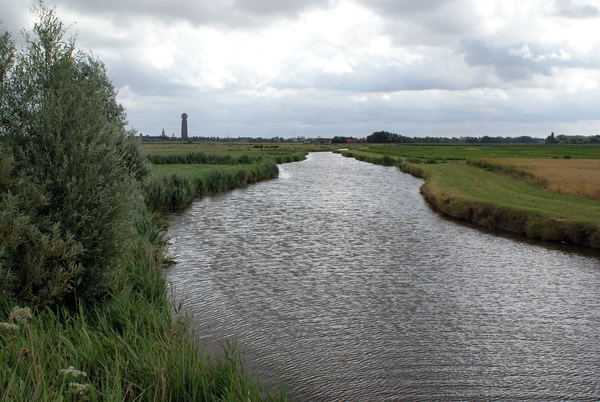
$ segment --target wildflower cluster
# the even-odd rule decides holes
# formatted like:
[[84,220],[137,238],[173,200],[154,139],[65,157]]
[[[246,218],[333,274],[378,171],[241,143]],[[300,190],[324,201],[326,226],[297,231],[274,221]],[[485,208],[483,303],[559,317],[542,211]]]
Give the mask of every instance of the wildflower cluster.
[[75,395],[83,396],[87,394],[90,389],[91,391],[91,384],[87,384],[73,383],[68,383],[69,389],[67,392],[68,393]]
[[[65,393],[70,394],[80,397],[83,401],[88,399],[87,395],[92,388],[92,387],[89,383],[83,384],[75,382],[68,383],[68,389]],[[87,377],[87,373],[83,371],[75,369],[75,367],[71,366],[66,369],[61,369],[59,372],[65,376],[77,378],[78,377]]]
[[69,375],[73,377],[77,377],[81,376],[83,377],[87,377],[87,373],[76,369],[72,366],[68,367],[70,368],[65,369],[61,369],[60,372],[62,374]]
[[26,308],[21,308],[17,306],[11,312],[9,317],[9,321],[14,321],[21,324],[26,324],[32,317],[30,308],[24,307]]
[[21,324],[27,324],[32,317],[31,311],[28,307],[22,308],[16,306],[11,312],[9,317],[8,322],[0,322],[0,330],[7,331],[17,331],[20,327],[12,322],[15,322]]
[[0,324],[0,328],[1,330],[10,331],[17,330],[20,328],[16,325],[11,323],[3,322],[1,323]]

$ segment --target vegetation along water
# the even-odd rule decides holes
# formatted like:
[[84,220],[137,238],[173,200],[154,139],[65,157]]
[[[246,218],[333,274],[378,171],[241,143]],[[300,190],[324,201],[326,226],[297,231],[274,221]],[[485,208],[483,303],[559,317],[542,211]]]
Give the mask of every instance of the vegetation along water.
[[377,164],[398,166],[403,171],[425,179],[421,192],[428,202],[439,211],[452,217],[477,223],[488,227],[509,230],[534,238],[600,247],[600,205],[598,201],[598,185],[600,178],[599,160],[600,154],[598,145],[552,145],[548,144],[486,146],[390,146],[367,147],[341,151],[342,155]]
[[[53,11],[40,3],[34,11],[37,18],[33,31],[25,34],[25,46],[18,51],[8,31],[0,33],[0,337],[0,401],[144,401],[285,400],[284,391],[271,393],[256,384],[241,365],[233,345],[225,345],[221,354],[206,356],[192,333],[188,318],[171,302],[163,273],[163,247],[167,239],[155,212],[183,205],[178,194],[163,192],[189,190],[191,198],[201,191],[219,191],[235,185],[277,175],[275,161],[269,157],[248,161],[237,170],[207,171],[213,180],[182,181],[179,176],[151,177],[151,166],[134,133],[125,131],[126,119],[101,61],[76,49],[74,39],[65,38],[66,28]],[[170,186],[174,182],[185,185]]]
[[[428,202],[441,213],[460,219],[477,223],[490,228],[502,229],[524,234],[533,238],[600,247],[600,207],[598,200],[600,189],[600,144],[584,144],[402,144],[344,144],[349,149],[339,150],[339,144],[322,145],[314,150],[303,144],[278,144],[276,150],[281,154],[302,156],[309,151],[333,151],[363,161],[389,166],[396,166],[403,171],[426,180],[420,191]],[[205,141],[191,144],[171,143],[143,145],[150,155],[183,155],[187,152],[210,153],[232,161],[242,156],[253,160],[271,151],[249,143],[220,143]],[[162,165],[154,167],[155,171],[175,172],[186,175],[190,180],[209,171],[209,166],[195,166]],[[233,164],[226,169],[236,169]]]

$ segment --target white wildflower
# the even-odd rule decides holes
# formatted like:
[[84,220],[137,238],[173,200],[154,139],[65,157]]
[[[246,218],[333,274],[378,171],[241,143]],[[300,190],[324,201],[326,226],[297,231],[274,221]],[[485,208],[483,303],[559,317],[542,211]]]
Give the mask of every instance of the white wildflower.
[[11,323],[3,322],[1,323],[0,324],[0,329],[8,331],[15,331],[19,329],[20,328],[16,325]]
[[90,384],[70,383],[68,384],[69,388],[70,389],[66,392],[76,395],[84,395],[91,389],[91,385]]
[[72,366],[68,367],[70,368],[60,370],[60,373],[67,375],[69,375],[73,377],[77,377],[81,376],[83,377],[87,377],[87,373],[76,369]]
[[14,321],[18,323],[25,324],[32,318],[31,312],[30,308],[24,307],[26,308],[21,308],[17,306],[16,307],[15,306],[10,314],[9,321]]

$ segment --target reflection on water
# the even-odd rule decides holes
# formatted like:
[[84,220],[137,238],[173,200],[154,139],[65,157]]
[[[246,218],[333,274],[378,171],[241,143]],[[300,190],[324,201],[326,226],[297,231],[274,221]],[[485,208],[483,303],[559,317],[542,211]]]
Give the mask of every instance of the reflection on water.
[[422,182],[391,167],[371,165],[328,153],[315,153],[307,161],[280,165],[280,178],[198,201],[188,211],[170,216],[173,251],[179,262],[167,275],[195,318],[198,334],[209,347],[224,337],[236,337],[249,365],[264,381],[286,376],[290,392],[296,401],[461,400],[600,400],[600,262],[594,255],[570,252],[570,248],[494,235],[438,216],[426,206],[417,189]]

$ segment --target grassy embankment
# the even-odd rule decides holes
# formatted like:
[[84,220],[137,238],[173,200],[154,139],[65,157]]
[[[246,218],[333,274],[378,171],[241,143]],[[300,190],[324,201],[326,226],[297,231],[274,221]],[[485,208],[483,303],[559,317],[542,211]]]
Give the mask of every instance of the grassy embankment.
[[40,3],[31,10],[35,17],[33,31],[23,30],[23,44],[17,48],[9,33],[0,28],[0,178],[0,401],[194,401],[285,400],[284,389],[272,398],[251,380],[240,365],[233,348],[226,346],[222,356],[210,357],[203,354],[187,320],[172,303],[162,271],[165,236],[147,206],[149,191],[144,192],[150,172],[150,166],[133,132],[127,131],[124,109],[116,101],[117,94],[100,59],[77,49],[74,36],[66,38],[67,28],[56,16],[56,11]]
[[151,210],[159,213],[180,210],[186,207],[197,197],[245,186],[258,181],[277,177],[278,170],[274,157],[259,154],[253,155],[243,154],[236,157],[219,155],[212,155],[199,152],[167,155],[161,154],[150,154],[149,158],[153,165],[152,174],[145,189],[146,193],[146,202]]
[[[42,306],[20,311],[14,309],[23,304],[11,298],[3,298],[0,305],[0,337],[2,341],[0,373],[0,401],[69,401],[82,400],[105,401],[191,401],[286,400],[285,387],[281,387],[272,395],[246,373],[233,346],[225,344],[221,356],[210,356],[202,352],[202,346],[195,340],[188,317],[179,314],[180,305],[174,310],[162,270],[163,264],[162,246],[166,240],[165,233],[149,220],[148,215],[140,213],[137,221],[136,253],[119,272],[118,285],[109,296],[97,302],[78,301],[76,309],[67,305]],[[166,164],[153,166],[154,173],[147,181],[145,199],[149,210],[159,213],[184,207],[197,196],[221,191],[276,176],[278,171],[273,157],[260,154],[232,156],[181,153],[179,157],[163,156],[154,160],[160,162],[212,162],[200,164]]]
[[277,144],[269,143],[249,143],[237,142],[233,143],[211,142],[195,142],[191,143],[175,142],[156,142],[152,143],[143,143],[143,147],[149,155],[177,155],[200,152],[217,157],[229,158],[236,159],[243,155],[254,157],[262,155],[269,155],[273,157],[277,163],[285,163],[304,160],[306,153],[315,150],[322,150],[325,148],[316,148],[312,149],[304,144],[286,143]]
[[449,146],[429,146],[365,147],[359,150],[342,152],[343,155],[378,164],[395,165],[404,171],[426,180],[420,191],[426,199],[434,208],[447,215],[493,228],[503,229],[524,234],[532,238],[600,247],[600,204],[597,197],[600,178],[600,150],[597,146],[553,145],[499,145],[483,146],[453,145]]
[[162,235],[147,221],[137,237],[137,255],[119,274],[118,286],[110,296],[95,303],[80,303],[77,309],[58,306],[16,311],[17,301],[7,298],[0,302],[1,317],[0,330],[1,347],[0,352],[0,400],[5,401],[152,401],[239,401],[286,400],[284,387],[275,396],[262,389],[244,370],[233,347],[225,344],[222,356],[209,356],[203,353],[193,335],[189,321],[184,315],[179,315],[169,300],[167,286],[162,271]]
[[333,149],[324,147],[315,148],[300,144],[288,144],[274,145],[270,144],[240,143],[231,144],[227,143],[201,142],[203,143],[160,142],[142,144],[153,164],[153,174],[147,187],[146,199],[152,210],[162,213],[180,210],[186,207],[197,197],[241,187],[258,181],[277,177],[278,171],[276,164],[305,160],[306,153],[316,151],[329,151]]

